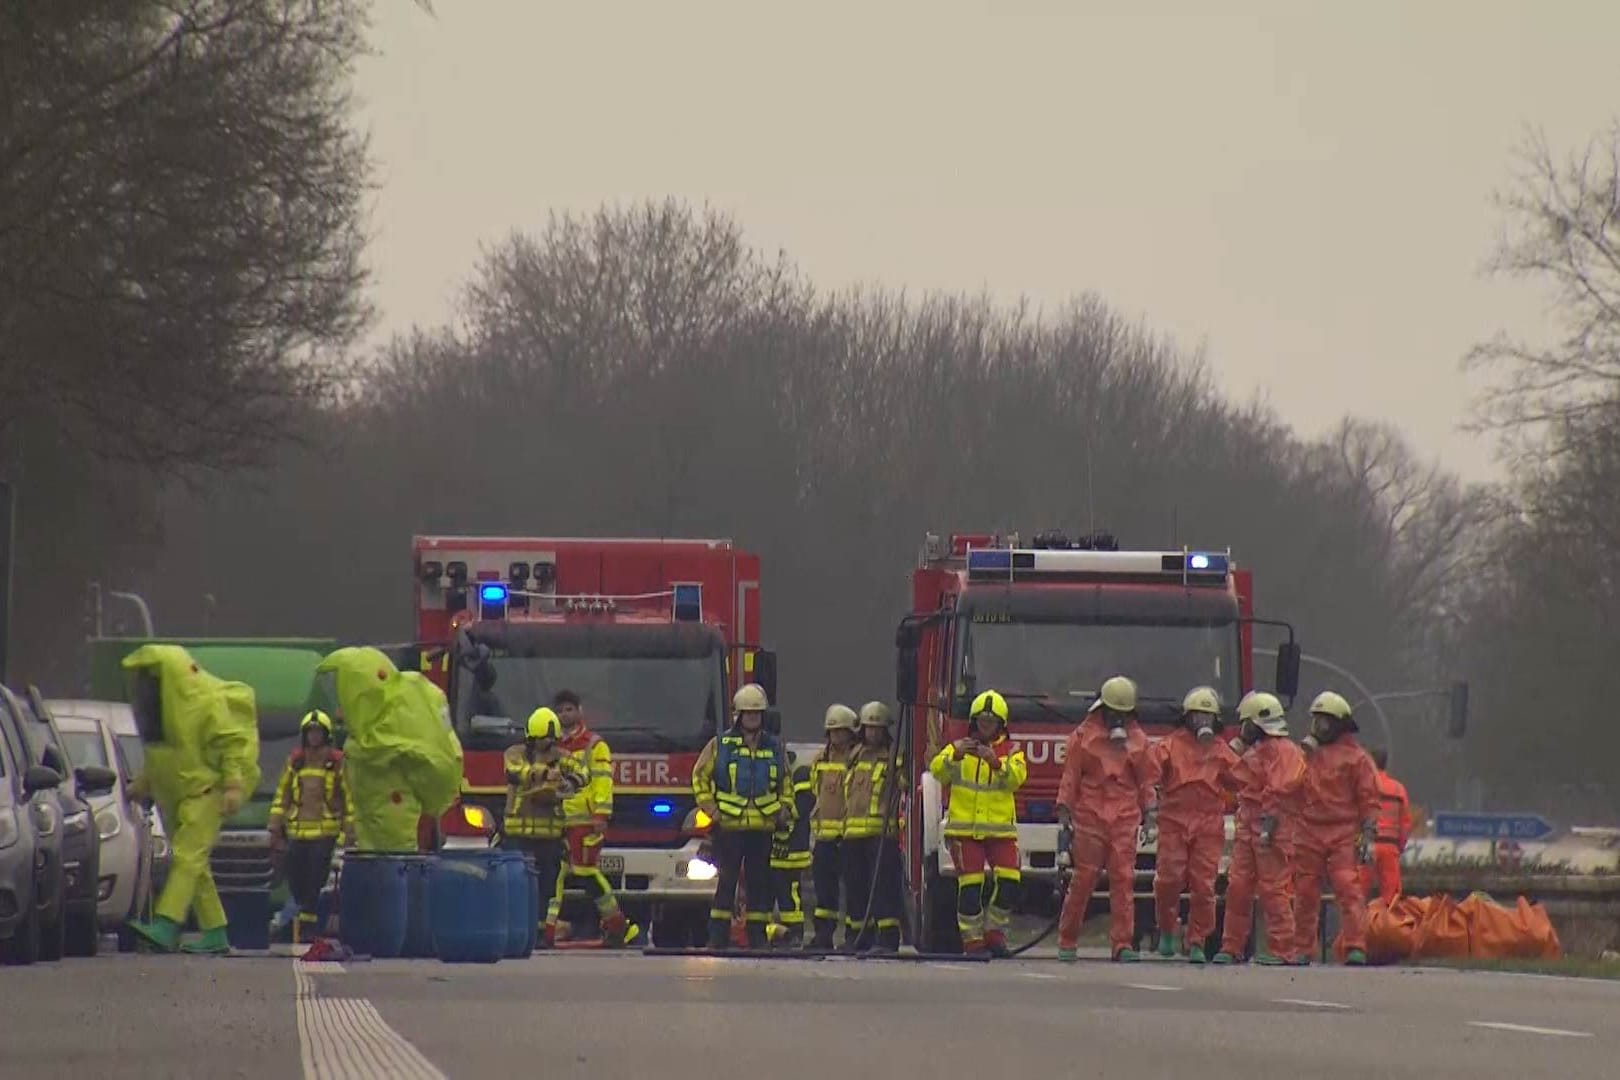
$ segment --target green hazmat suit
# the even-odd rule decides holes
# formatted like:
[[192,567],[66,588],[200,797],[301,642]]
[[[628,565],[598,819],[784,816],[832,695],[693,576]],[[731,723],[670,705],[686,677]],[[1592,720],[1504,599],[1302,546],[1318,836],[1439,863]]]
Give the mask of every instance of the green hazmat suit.
[[201,669],[183,646],[156,644],[139,647],[121,662],[125,671],[149,671],[159,679],[162,740],[146,744],[142,784],[156,802],[171,842],[171,872],[154,909],[157,916],[183,926],[194,907],[200,931],[220,931],[228,922],[210,872],[209,858],[225,817],[222,800],[230,788],[237,803],[256,787],[260,778],[257,720],[254,693],[246,684],[222,680]]
[[353,795],[357,850],[389,852],[416,851],[418,822],[423,813],[437,818],[450,808],[461,794],[463,751],[450,725],[447,699],[435,684],[416,672],[400,672],[383,652],[366,646],[338,649],[323,660],[316,670],[335,675],[336,696],[347,733],[344,755]]

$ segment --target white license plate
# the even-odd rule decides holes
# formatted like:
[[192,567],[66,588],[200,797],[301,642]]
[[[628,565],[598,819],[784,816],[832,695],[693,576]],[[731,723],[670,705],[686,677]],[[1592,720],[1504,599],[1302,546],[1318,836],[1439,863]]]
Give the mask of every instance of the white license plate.
[[598,869],[605,875],[611,875],[622,874],[624,870],[623,856],[615,854],[601,854],[598,861]]

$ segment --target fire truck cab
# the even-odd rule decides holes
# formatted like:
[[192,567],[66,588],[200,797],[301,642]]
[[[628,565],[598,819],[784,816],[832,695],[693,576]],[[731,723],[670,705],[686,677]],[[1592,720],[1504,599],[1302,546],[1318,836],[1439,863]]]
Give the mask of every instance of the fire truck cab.
[[701,944],[716,871],[699,852],[708,825],[697,813],[690,785],[693,766],[704,745],[728,724],[731,696],[742,683],[758,681],[775,701],[775,654],[757,647],[760,626],[759,559],[722,540],[417,537],[414,542],[418,652],[422,669],[445,690],[466,763],[462,799],[439,823],[447,846],[483,846],[499,828],[505,805],[504,751],[523,740],[527,717],[564,688],[579,694],[586,724],[611,747],[615,788],[614,813],[599,864],[632,917],[652,922],[654,942],[671,945]]
[[[1150,737],[1163,737],[1179,722],[1180,702],[1198,684],[1216,687],[1230,718],[1241,695],[1254,688],[1253,629],[1257,623],[1287,629],[1287,640],[1280,645],[1274,687],[1288,700],[1297,692],[1300,651],[1288,624],[1254,618],[1251,574],[1236,567],[1228,551],[1122,551],[1106,533],[1074,540],[1049,532],[1022,547],[1016,535],[928,535],[913,577],[913,608],[898,630],[897,694],[909,732],[910,804],[902,834],[912,902],[913,936],[925,952],[959,951],[955,916],[955,870],[941,832],[948,795],[928,772],[928,762],[942,745],[966,734],[969,704],[979,691],[996,688],[1009,702],[1011,736],[1025,751],[1030,777],[1016,799],[1022,872],[1028,882],[1057,883],[1056,803],[1066,740],[1096,699],[1102,681],[1118,673],[1139,684],[1139,717]],[[1140,846],[1135,883],[1138,935],[1152,931],[1153,843]]]

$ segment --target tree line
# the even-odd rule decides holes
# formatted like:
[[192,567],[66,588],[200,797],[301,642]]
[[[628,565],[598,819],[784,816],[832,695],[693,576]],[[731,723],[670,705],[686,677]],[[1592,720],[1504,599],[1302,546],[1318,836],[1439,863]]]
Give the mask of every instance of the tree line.
[[[410,636],[410,535],[420,532],[729,536],[764,557],[766,640],[780,651],[789,728],[808,733],[827,701],[888,696],[893,684],[892,633],[925,532],[1107,528],[1126,545],[1228,547],[1255,572],[1260,613],[1293,621],[1308,651],[1355,671],[1375,691],[1471,682],[1474,713],[1466,740],[1443,738],[1443,699],[1391,703],[1397,767],[1423,800],[1450,806],[1462,780],[1483,780],[1489,802],[1614,817],[1619,791],[1600,764],[1616,736],[1589,719],[1608,699],[1617,500],[1620,267],[1613,154],[1563,161],[1534,141],[1503,208],[1511,229],[1496,266],[1553,283],[1568,323],[1550,348],[1492,338],[1470,357],[1489,380],[1479,416],[1515,454],[1509,484],[1471,487],[1427,462],[1391,425],[1349,416],[1325,438],[1304,439],[1260,401],[1235,401],[1216,385],[1203,358],[1088,294],[1048,311],[977,296],[818,288],[784,255],[756,251],[741,224],[710,208],[663,200],[562,215],[486,247],[445,326],[415,326],[370,355],[352,347],[368,322],[360,210],[370,165],[347,112],[350,66],[364,47],[366,5],[198,1],[10,8],[0,49],[0,432],[20,508],[12,673],[69,691],[80,674],[81,596],[88,579],[146,594],[163,632],[314,634],[392,641]],[[1336,681],[1307,665],[1305,693]]]

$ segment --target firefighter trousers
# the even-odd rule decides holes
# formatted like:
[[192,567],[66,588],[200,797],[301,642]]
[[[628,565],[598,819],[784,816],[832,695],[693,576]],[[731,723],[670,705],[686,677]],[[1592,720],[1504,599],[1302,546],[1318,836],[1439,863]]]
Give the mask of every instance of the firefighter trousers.
[[831,948],[841,909],[840,903],[844,880],[843,845],[847,842],[841,839],[817,839],[812,850],[812,882],[815,900],[813,913],[815,942],[820,948]]
[[1291,868],[1292,846],[1288,827],[1283,824],[1269,845],[1262,845],[1256,830],[1240,819],[1237,824],[1232,857],[1229,866],[1223,939],[1220,951],[1238,959],[1246,955],[1247,943],[1254,921],[1253,910],[1257,895],[1265,920],[1265,947],[1257,951],[1278,959],[1290,960],[1294,941]]
[[1359,823],[1352,822],[1336,825],[1304,824],[1296,833],[1293,852],[1295,948],[1296,957],[1308,957],[1316,954],[1321,900],[1324,877],[1329,881],[1339,909],[1342,936],[1345,949],[1365,951],[1367,928],[1366,902],[1361,883],[1361,868],[1356,856],[1360,832]]
[[900,905],[900,872],[898,847],[893,837],[861,837],[842,839],[846,897],[845,942],[857,948],[867,948],[878,942],[898,944]]
[[710,911],[709,936],[711,946],[727,941],[739,880],[744,884],[747,897],[752,898],[746,916],[751,944],[763,944],[774,892],[771,862],[772,832],[765,830],[732,830],[718,829],[711,835],[718,873]]
[[1179,917],[1180,898],[1184,889],[1189,895],[1189,908],[1185,931],[1185,944],[1204,948],[1215,928],[1217,909],[1215,890],[1220,858],[1224,844],[1224,818],[1217,812],[1197,817],[1160,814],[1154,887],[1158,929],[1161,934],[1177,934],[1181,928]]
[[1091,896],[1102,870],[1106,867],[1110,894],[1110,945],[1114,953],[1134,946],[1135,923],[1134,894],[1135,863],[1140,816],[1133,814],[1110,822],[1088,817],[1077,818],[1074,823],[1074,836],[1071,852],[1073,871],[1060,913],[1058,928],[1060,948],[1072,949],[1076,947]]
[[540,929],[544,929],[549,917],[549,908],[560,878],[565,859],[565,846],[562,838],[524,837],[508,838],[502,842],[523,853],[536,872],[536,902],[534,910],[540,912]]
[[1399,847],[1393,843],[1378,842],[1373,847],[1373,865],[1363,867],[1361,871],[1363,894],[1370,899],[1376,886],[1377,895],[1384,900],[1386,906],[1402,893],[1401,854]]
[[336,837],[316,837],[305,839],[290,839],[287,844],[284,867],[289,891],[302,916],[307,916],[306,923],[314,923],[321,892],[329,876],[336,843]]

